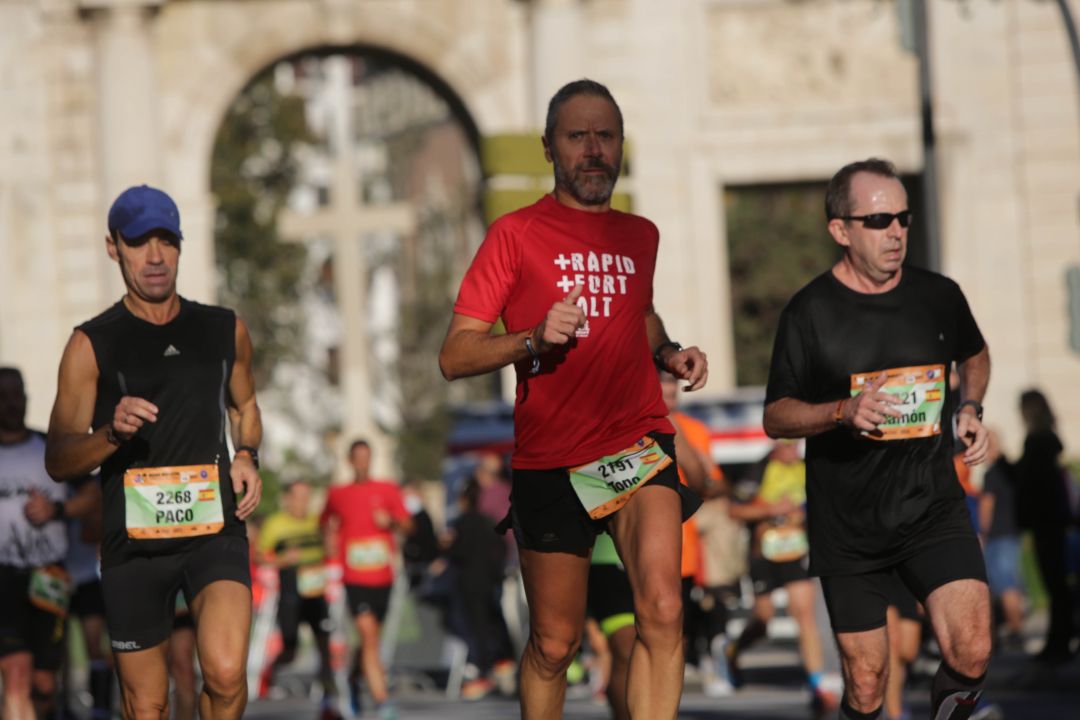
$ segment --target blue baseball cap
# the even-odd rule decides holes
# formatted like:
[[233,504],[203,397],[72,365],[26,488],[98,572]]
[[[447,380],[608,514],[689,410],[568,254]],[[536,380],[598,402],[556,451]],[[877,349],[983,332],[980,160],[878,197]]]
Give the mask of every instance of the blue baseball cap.
[[125,238],[139,238],[154,230],[164,230],[182,239],[179,211],[174,201],[163,191],[144,184],[131,187],[121,193],[112,204],[108,214],[108,229],[112,232],[117,231]]

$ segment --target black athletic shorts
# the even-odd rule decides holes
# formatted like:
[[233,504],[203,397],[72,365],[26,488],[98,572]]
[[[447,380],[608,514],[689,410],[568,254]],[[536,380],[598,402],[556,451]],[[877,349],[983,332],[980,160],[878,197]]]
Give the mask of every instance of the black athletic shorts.
[[809,579],[807,567],[808,558],[781,562],[772,561],[760,556],[751,556],[749,572],[753,586],[753,590],[756,596],[766,595],[789,583]]
[[588,580],[587,614],[599,624],[604,634],[609,636],[618,630],[634,623],[634,606],[631,588],[626,570],[616,564],[590,565]]
[[96,579],[77,586],[72,596],[69,608],[69,614],[81,618],[96,616],[105,616],[104,601],[101,582]]
[[31,570],[0,564],[0,657],[22,652],[32,653],[34,670],[55,671],[61,666],[64,654],[64,639],[65,617],[40,608],[30,601],[29,594]]
[[973,533],[970,537],[954,537],[940,541],[894,566],[858,575],[820,577],[833,632],[858,632],[875,629],[886,625],[886,610],[895,591],[893,587],[895,573],[917,601],[924,603],[931,592],[948,583],[963,579],[974,579],[986,583],[986,573],[981,548]]
[[278,598],[277,621],[281,632],[283,645],[286,650],[295,649],[298,643],[300,622],[306,623],[315,635],[328,635],[331,629],[327,604],[323,596],[304,598],[294,591],[283,590]]
[[383,622],[388,610],[392,586],[369,586],[350,584],[345,585],[347,603],[351,614],[355,617],[363,613],[372,613],[379,623]]
[[[509,517],[500,524],[500,528],[505,528],[509,520],[519,547],[540,552],[564,552],[584,557],[588,555],[598,534],[605,531],[610,517],[599,520],[591,520],[570,484],[568,467],[543,470],[513,469],[512,474],[511,507]],[[684,522],[700,506],[701,500],[690,490],[680,484],[676,465],[674,461],[647,484],[669,487],[678,492],[682,500]],[[651,433],[666,453],[675,459],[674,434]]]
[[251,589],[248,542],[245,536],[219,535],[186,552],[151,556],[134,556],[122,563],[103,570],[102,577],[107,625],[113,650],[120,652],[148,649],[167,640],[173,628],[177,594],[181,589],[192,602],[203,588],[216,581],[235,581]]

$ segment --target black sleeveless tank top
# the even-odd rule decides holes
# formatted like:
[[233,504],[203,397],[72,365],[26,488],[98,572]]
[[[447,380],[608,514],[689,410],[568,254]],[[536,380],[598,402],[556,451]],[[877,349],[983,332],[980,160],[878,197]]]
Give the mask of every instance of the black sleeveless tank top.
[[128,468],[214,464],[218,465],[224,522],[221,534],[244,535],[244,523],[235,517],[236,501],[229,474],[230,462],[226,442],[228,384],[235,358],[235,314],[229,309],[204,305],[181,298],[178,316],[165,325],[156,325],[134,316],[122,301],[77,328],[91,340],[99,372],[93,420],[94,430],[111,423],[116,405],[124,394],[145,399],[158,407],[157,422],[147,424],[102,465],[104,529],[102,569],[120,564],[134,555],[154,555],[184,551],[215,536],[209,535],[171,539],[136,539],[128,538],[123,477]]

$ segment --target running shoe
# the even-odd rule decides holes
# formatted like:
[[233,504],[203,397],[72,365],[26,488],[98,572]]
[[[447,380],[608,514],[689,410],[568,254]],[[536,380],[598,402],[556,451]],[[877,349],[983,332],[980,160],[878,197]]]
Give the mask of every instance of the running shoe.
[[491,675],[493,681],[500,695],[507,697],[515,695],[517,691],[517,667],[513,660],[506,659],[498,661],[494,664]]
[[494,686],[492,682],[486,678],[482,677],[464,682],[461,689],[461,698],[468,701],[484,699],[494,691]]
[[726,666],[727,674],[729,682],[734,688],[739,689],[744,683],[743,675],[739,665],[737,647],[736,643],[726,643],[722,657]]
[[379,720],[399,720],[399,715],[394,705],[389,702],[385,702],[377,707],[377,716]]

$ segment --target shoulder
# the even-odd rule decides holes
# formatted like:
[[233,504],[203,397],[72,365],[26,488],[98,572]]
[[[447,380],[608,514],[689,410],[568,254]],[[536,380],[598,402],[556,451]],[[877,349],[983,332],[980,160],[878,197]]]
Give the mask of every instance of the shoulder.
[[962,291],[958,283],[948,276],[916,266],[908,266],[903,269],[905,279],[911,286],[916,287],[921,291],[934,290],[963,295]]
[[118,301],[108,308],[94,317],[77,326],[74,328],[88,334],[91,332],[107,327],[116,323],[127,317],[128,314],[123,307],[122,301]]
[[181,301],[188,309],[192,313],[210,319],[225,321],[235,321],[237,316],[234,310],[226,307],[206,304],[182,298]]
[[658,227],[650,220],[642,216],[613,209],[610,212],[616,224],[622,231],[655,244],[659,242],[660,234]]
[[545,202],[541,199],[535,203],[503,215],[494,220],[490,225],[487,233],[489,237],[517,237],[529,227],[534,221],[543,216],[548,212]]
[[797,317],[803,316],[830,298],[835,290],[834,281],[831,277],[831,269],[814,278],[794,294],[788,302],[784,309],[784,314]]

